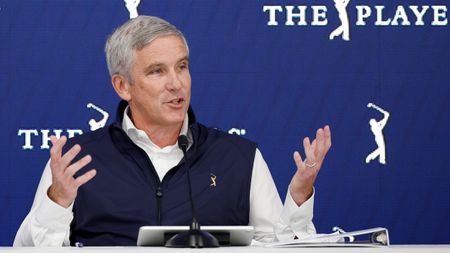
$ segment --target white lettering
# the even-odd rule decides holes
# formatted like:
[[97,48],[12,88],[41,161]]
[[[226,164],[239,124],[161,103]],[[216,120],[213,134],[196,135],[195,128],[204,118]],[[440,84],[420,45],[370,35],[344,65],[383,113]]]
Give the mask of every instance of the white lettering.
[[388,26],[390,24],[391,20],[390,18],[386,20],[383,20],[383,9],[386,7],[382,6],[375,6],[375,8],[377,12],[377,19],[375,23],[375,25],[380,26]]
[[[40,130],[42,137],[42,142],[41,149],[48,149],[50,148],[49,144],[50,140],[49,132],[51,131],[48,129],[42,129]],[[64,131],[60,129],[56,129],[52,131],[54,132],[55,137],[59,139],[61,137],[61,133]]]
[[230,134],[240,135],[244,135],[246,134],[246,130],[244,129],[231,128],[228,132]]
[[83,131],[80,129],[67,129],[66,131],[68,135],[68,138],[71,138],[77,135],[79,135],[83,134]]
[[446,17],[447,10],[447,6],[432,6],[432,7],[434,11],[434,19],[432,23],[430,23],[434,26],[444,26],[448,24],[447,15]]
[[408,17],[403,6],[399,5],[401,6],[397,6],[396,12],[394,17],[391,23],[391,25],[395,25],[395,26],[399,25],[398,20],[398,19],[402,19],[403,20],[401,24],[404,26],[406,26],[410,25],[410,23],[408,19]]
[[33,149],[33,145],[31,143],[31,135],[37,136],[38,135],[38,131],[35,129],[19,129],[18,132],[18,136],[20,136],[23,134],[25,134],[25,142],[23,146],[22,145],[22,149],[26,150],[29,149]]
[[263,12],[269,11],[269,20],[267,23],[268,26],[277,26],[278,24],[277,20],[276,19],[276,14],[277,12],[281,12],[283,11],[282,6],[263,6]]
[[298,18],[299,20],[297,23],[297,25],[301,26],[302,25],[307,25],[305,13],[306,13],[306,6],[296,6],[299,11],[298,13],[294,13],[293,10],[294,10],[294,6],[285,6],[286,12],[286,20],[285,25],[293,26],[295,23],[293,22],[293,18]]
[[[369,22],[376,26],[424,26],[427,14],[433,10],[433,20],[430,20],[430,24],[434,26],[444,26],[448,25],[447,11],[448,7],[445,5],[404,5],[392,6],[396,9],[394,13],[390,12],[391,8],[386,9],[385,5],[376,5],[372,6],[366,5],[356,5],[356,20],[355,25],[360,26],[366,26]],[[285,26],[305,26],[309,24],[312,26],[324,26],[328,25],[327,13],[328,11],[327,6],[321,5],[313,5],[309,6],[305,5],[285,5],[264,5],[262,11],[268,13],[268,18],[267,25],[272,26],[278,26],[282,16],[285,15]],[[342,19],[340,15],[339,17],[342,24]],[[345,5],[343,10],[347,10]],[[286,12],[280,16],[280,13]],[[347,13],[343,11],[341,13]]]
[[316,26],[323,26],[327,25],[328,21],[326,17],[327,11],[327,7],[325,6],[312,6],[313,12],[313,20],[311,24],[311,25]]
[[357,20],[356,25],[358,26],[362,26],[366,25],[365,19],[366,19],[371,16],[372,11],[370,7],[368,6],[356,6],[357,12]]
[[[41,143],[40,148],[43,149],[49,149],[51,141],[50,140],[50,136],[53,135],[59,139],[62,135],[64,131],[61,129],[56,129],[52,130],[48,129],[40,129],[38,132],[38,129],[19,129],[18,132],[18,136],[20,136],[24,135],[24,144],[21,149],[28,150],[32,150],[34,147],[32,143],[32,136],[39,136],[39,131],[41,135]],[[66,129],[66,133],[68,138],[71,138],[77,135],[81,135],[84,132],[80,129]]]
[[419,26],[423,26],[424,24],[424,23],[423,19],[424,15],[429,8],[429,6],[425,6],[427,5],[423,6],[421,11],[418,10],[418,6],[410,6],[408,7],[412,10],[416,17],[416,20],[415,25]]

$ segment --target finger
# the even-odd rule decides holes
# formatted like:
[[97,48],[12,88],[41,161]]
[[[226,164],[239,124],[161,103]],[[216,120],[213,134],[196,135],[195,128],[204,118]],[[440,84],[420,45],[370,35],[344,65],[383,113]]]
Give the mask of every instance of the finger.
[[82,185],[86,183],[93,178],[96,174],[96,171],[97,170],[93,169],[80,176],[75,179],[75,186],[78,188]]
[[305,137],[303,140],[303,146],[306,154],[306,151],[310,149],[311,145],[309,138],[310,137]]
[[61,159],[61,155],[62,149],[65,144],[67,140],[68,139],[64,136],[63,136],[59,139],[58,140],[55,136],[51,136],[50,138],[52,143],[52,147],[50,150],[50,155],[53,161],[54,160],[59,160],[60,157]]
[[[308,137],[305,137],[303,143],[304,147],[306,156],[306,160],[311,161],[309,162],[314,162],[315,157],[314,155],[313,146],[312,146]],[[314,140],[313,143],[315,146]]]
[[331,130],[329,126],[327,124],[324,129],[325,143],[327,150],[328,152],[328,150],[331,146]]
[[314,153],[314,157],[317,157],[317,139],[314,139],[311,145],[311,151],[313,155]]
[[58,141],[57,140],[56,136],[52,135],[50,136],[50,140],[53,146],[54,145],[56,145],[54,144]]
[[323,158],[324,154],[325,147],[324,136],[324,130],[321,128],[319,128],[316,133],[317,146],[316,151],[317,151],[316,156],[318,158],[321,160]]
[[81,146],[77,144],[75,145],[61,157],[60,161],[60,165],[63,169],[64,168],[68,167],[72,160],[78,155],[81,150]]
[[77,172],[82,168],[91,162],[92,159],[90,155],[87,155],[82,158],[68,167],[67,168],[64,174],[68,177],[73,177],[75,174]]
[[295,162],[297,169],[300,170],[304,168],[304,164],[300,154],[298,151],[295,151],[293,155],[293,158]]
[[312,160],[310,161],[316,161],[317,156],[318,158],[317,153],[318,153],[317,150],[318,141],[315,139],[312,144],[311,147],[311,158]]
[[50,150],[50,168],[52,172],[52,175],[57,176],[61,174],[62,172],[60,165],[61,154],[62,148],[65,144],[67,140],[65,136],[64,136],[59,139],[58,140],[55,136],[51,136],[50,139],[52,143],[52,146]]

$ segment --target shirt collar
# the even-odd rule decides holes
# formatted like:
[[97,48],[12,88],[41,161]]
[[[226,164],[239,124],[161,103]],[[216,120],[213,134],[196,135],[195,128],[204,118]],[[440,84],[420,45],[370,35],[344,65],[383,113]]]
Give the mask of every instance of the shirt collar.
[[[122,124],[122,128],[134,143],[135,142],[139,139],[139,135],[145,134],[146,135],[144,131],[140,129],[137,129],[128,114],[129,114],[129,106],[127,106],[124,111],[123,119]],[[190,136],[188,133],[188,124],[189,120],[187,112],[180,132],[180,135],[184,135],[188,136],[188,140]],[[147,138],[150,142],[150,145],[158,149],[161,149],[160,147],[153,143],[151,139],[147,137]],[[170,150],[173,146],[177,147],[178,143],[178,142],[174,145],[163,148],[162,149],[165,149],[170,147]]]

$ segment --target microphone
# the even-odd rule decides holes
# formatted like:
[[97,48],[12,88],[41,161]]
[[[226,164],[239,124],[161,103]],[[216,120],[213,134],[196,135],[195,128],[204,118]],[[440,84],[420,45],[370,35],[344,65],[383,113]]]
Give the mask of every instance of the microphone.
[[188,138],[184,135],[180,135],[178,139],[178,146],[183,152],[187,174],[189,195],[191,207],[192,217],[192,221],[189,230],[184,232],[179,233],[175,235],[167,241],[165,245],[166,247],[183,248],[204,248],[219,247],[218,240],[212,235],[208,232],[201,230],[200,225],[197,220],[196,211],[194,204],[192,192],[191,182],[190,175],[190,166],[189,161],[186,154],[188,146]]
[[186,136],[184,135],[180,135],[178,139],[178,145],[181,150],[182,150],[184,155],[186,155],[187,150],[188,146],[188,140]]

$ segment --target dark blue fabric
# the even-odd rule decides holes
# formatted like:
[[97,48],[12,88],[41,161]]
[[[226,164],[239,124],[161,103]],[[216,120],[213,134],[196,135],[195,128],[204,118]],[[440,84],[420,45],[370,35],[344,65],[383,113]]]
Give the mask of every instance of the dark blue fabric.
[[[351,40],[346,42],[339,38],[329,41],[329,34],[341,24],[334,0],[141,0],[138,8],[139,14],[158,16],[172,23],[184,33],[190,46],[189,64],[192,80],[192,104],[201,123],[228,131],[232,129],[257,143],[270,169],[281,198],[285,197],[295,167],[291,154],[297,149],[304,156],[302,140],[305,136],[314,138],[316,129],[330,123],[333,144],[316,180],[314,223],[318,232],[328,234],[335,225],[349,231],[381,226],[389,228],[390,240],[392,244],[450,244],[450,130],[450,25],[436,26],[431,24],[435,17],[431,6],[447,6],[446,18],[450,18],[450,0],[351,0],[347,6]],[[102,120],[102,114],[86,105],[93,103],[109,113],[108,124],[113,123],[118,97],[111,85],[104,54],[104,43],[112,31],[130,18],[124,0],[1,0],[0,5],[0,60],[1,130],[0,153],[1,166],[0,187],[0,246],[11,246],[19,226],[30,210],[45,165],[49,158],[49,135],[60,133],[67,136],[70,128],[90,132],[89,120]],[[391,117],[383,131],[386,147],[386,166],[375,160],[366,165],[365,159],[377,146],[369,124],[370,119],[382,120],[383,114],[366,106],[370,101],[391,113]],[[398,6],[403,6],[411,26],[376,26],[377,6],[385,7],[380,15],[383,20],[394,18]],[[285,6],[306,6],[306,26],[285,26],[287,12]],[[313,6],[326,6],[328,25],[313,27],[314,13]],[[279,26],[268,26],[269,13],[262,8],[269,5],[282,5],[283,11],[276,14]],[[416,16],[408,6],[430,6],[423,17],[424,25],[416,25]],[[367,6],[372,10],[365,26],[358,26],[358,6]],[[26,138],[19,130],[35,130],[28,141],[33,147],[25,150]]]
[[[70,140],[66,150],[75,144],[81,145],[82,149],[76,160],[89,153],[93,157],[92,162],[77,173],[79,175],[93,168],[97,170],[97,176],[80,188],[73,208],[74,219],[71,225],[71,243],[81,242],[85,245],[136,245],[139,226],[148,225],[189,225],[191,221],[191,214],[186,173],[186,168],[184,159],[167,173],[161,183],[151,162],[145,152],[133,143],[121,128],[121,122],[117,122],[97,131],[88,133]],[[249,221],[249,198],[251,177],[256,145],[240,137],[209,128],[197,123],[193,123],[189,125],[195,142],[187,153],[191,168],[192,191],[198,219],[201,225],[247,225]],[[211,186],[211,173],[216,176],[216,186]],[[156,194],[159,187],[163,195],[158,199]]]

